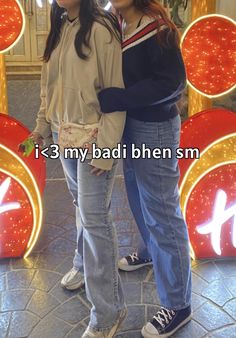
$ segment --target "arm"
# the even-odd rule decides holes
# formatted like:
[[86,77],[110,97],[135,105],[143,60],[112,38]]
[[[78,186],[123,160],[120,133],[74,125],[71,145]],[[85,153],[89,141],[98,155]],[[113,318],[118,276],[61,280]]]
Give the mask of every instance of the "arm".
[[111,112],[115,110],[123,110],[134,109],[163,103],[167,103],[171,100],[178,99],[186,84],[186,74],[181,54],[179,50],[173,51],[162,51],[156,40],[155,36],[146,41],[147,62],[150,64],[154,74],[149,78],[140,81],[125,89],[112,87],[101,91],[99,94],[99,99],[102,111],[105,113]]
[[47,71],[47,67],[46,63],[43,63],[42,67],[41,76],[41,91],[40,93],[41,103],[37,116],[36,122],[36,126],[33,132],[36,132],[40,134],[43,138],[48,138],[51,134],[51,130],[50,123],[47,121],[45,116],[46,112],[46,91]]
[[[100,69],[102,78],[102,83],[104,88],[115,86],[124,88],[122,73],[122,55],[120,42],[114,37],[110,44],[111,38],[109,31],[104,27],[99,27],[95,34],[96,51]],[[115,112],[108,115],[102,114],[100,121],[100,125],[98,129],[97,142],[97,147],[102,148],[111,148],[117,147],[117,145],[121,140],[125,124],[126,112]],[[91,163],[94,167],[105,170],[111,170],[114,160],[115,159],[104,159],[93,159]]]

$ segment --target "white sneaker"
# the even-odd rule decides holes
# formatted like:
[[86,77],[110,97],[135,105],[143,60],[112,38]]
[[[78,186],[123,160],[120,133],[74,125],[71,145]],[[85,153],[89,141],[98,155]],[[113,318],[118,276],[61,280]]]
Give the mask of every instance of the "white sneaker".
[[75,290],[80,288],[85,284],[83,274],[78,270],[73,267],[62,279],[61,282],[61,286],[67,289],[68,290]]
[[125,307],[120,313],[120,315],[117,321],[112,328],[106,330],[98,331],[95,330],[89,327],[88,326],[82,337],[83,338],[113,338],[118,330],[120,326],[125,319],[127,315],[127,307]]

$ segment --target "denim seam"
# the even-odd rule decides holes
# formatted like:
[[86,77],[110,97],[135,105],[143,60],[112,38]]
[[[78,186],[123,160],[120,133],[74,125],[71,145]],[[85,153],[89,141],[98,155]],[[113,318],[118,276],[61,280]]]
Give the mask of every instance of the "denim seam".
[[[118,311],[118,297],[119,299],[118,292],[118,276],[116,276],[116,271],[114,265],[112,270],[113,272],[113,281],[114,291],[113,289],[114,295],[114,304]],[[112,227],[114,226],[113,221],[113,220],[110,210],[108,216],[109,217],[111,222],[111,226],[108,226],[108,235],[110,235],[113,243],[115,243],[114,229]],[[112,255],[113,261],[116,265],[116,257],[115,252],[114,245],[112,245]],[[108,172],[106,178],[107,182],[110,178],[110,172]],[[106,184],[106,188],[108,189],[108,184]],[[108,192],[107,190],[106,194]]]
[[[116,275],[115,270],[113,265],[112,269],[112,273],[113,273],[112,277],[113,285],[113,304],[116,308],[117,309],[117,313],[119,314],[118,305],[118,284],[115,277]],[[110,210],[107,216],[105,216],[104,223],[106,224],[106,228],[108,237],[109,238],[114,242],[114,235],[113,231],[111,227],[112,226],[113,226],[113,222]],[[112,322],[111,326],[100,328],[99,328],[90,321],[89,325],[92,329],[101,331],[112,328],[117,321],[117,319],[113,322]],[[112,177],[111,171],[105,173],[106,177],[105,175],[106,182],[104,196],[108,195],[108,185],[109,187],[108,181],[113,178]],[[115,262],[114,245],[112,245],[112,252],[111,257],[113,261],[114,262]],[[103,207],[105,211],[107,209],[106,204],[106,197],[105,197],[103,201]],[[107,219],[108,217],[108,221],[107,223]],[[111,226],[109,224],[111,223]]]
[[[174,131],[173,121],[174,123],[173,119],[169,120],[171,121],[171,127],[173,142],[174,143],[176,142],[174,137],[175,129]],[[180,263],[181,261],[181,256],[180,251],[178,246],[177,244],[177,249],[179,257]],[[184,281],[183,272],[183,266],[181,262],[181,270],[182,278],[182,282]],[[185,297],[183,297],[185,305],[186,303],[186,294]],[[176,238],[174,230],[173,233],[175,238],[175,242],[177,243]],[[184,289],[182,286],[183,291],[181,292],[183,292],[183,296],[184,296]],[[178,142],[178,147],[179,145],[179,140]],[[177,119],[177,115],[176,118],[174,119]],[[183,287],[183,282],[182,285]]]
[[[163,190],[162,181],[159,172],[159,170],[157,170],[158,176],[159,176],[160,186],[161,196],[162,203],[164,207],[163,210],[164,208],[165,215],[172,230],[172,231],[174,238],[175,244],[177,249],[177,253],[178,253],[181,270],[181,274],[182,284],[181,283],[182,295],[184,296],[184,292],[183,283],[184,280],[183,275],[183,268],[181,260],[181,256],[177,242],[175,234],[173,227],[173,226],[170,221],[167,210],[166,211],[166,206],[163,199]],[[159,161],[157,161],[157,169],[160,169],[159,165]],[[171,124],[171,131],[173,135],[172,121]],[[162,146],[162,142],[160,139],[160,143]],[[185,296],[184,298],[183,296],[184,302],[185,304]],[[160,137],[161,139],[161,134]],[[181,308],[183,307],[182,305]],[[176,309],[178,308],[177,306]],[[158,136],[158,133],[157,134]]]

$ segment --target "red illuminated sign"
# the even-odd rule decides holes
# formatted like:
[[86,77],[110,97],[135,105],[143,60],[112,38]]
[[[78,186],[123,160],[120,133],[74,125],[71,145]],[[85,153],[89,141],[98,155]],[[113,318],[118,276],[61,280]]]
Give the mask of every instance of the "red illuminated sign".
[[22,256],[27,257],[32,250],[36,242],[39,235],[42,223],[42,203],[41,196],[44,190],[46,173],[45,168],[45,160],[41,156],[37,161],[34,157],[34,152],[28,157],[24,157],[18,150],[18,146],[23,140],[27,138],[30,133],[22,124],[15,119],[4,114],[0,114],[0,128],[1,132],[0,137],[0,258],[11,257],[18,257]]
[[0,53],[8,51],[11,48],[18,42],[22,35],[24,31],[25,25],[25,18],[23,10],[21,5],[18,0],[0,0],[0,19],[1,17],[0,24]]
[[211,109],[197,114],[185,121],[182,126],[180,147],[198,147],[201,153],[200,159],[181,159],[179,162],[181,174],[180,184],[181,204],[182,210],[188,226],[189,233],[192,250],[192,256],[198,258],[221,257],[229,257],[236,256],[236,149],[236,114],[223,109]]
[[235,51],[236,37],[236,22],[229,18],[221,15],[214,14],[201,17],[192,23],[186,30],[182,38],[182,51],[187,73],[188,81],[191,86],[205,96],[214,97],[225,94],[235,88],[236,80],[236,55]]

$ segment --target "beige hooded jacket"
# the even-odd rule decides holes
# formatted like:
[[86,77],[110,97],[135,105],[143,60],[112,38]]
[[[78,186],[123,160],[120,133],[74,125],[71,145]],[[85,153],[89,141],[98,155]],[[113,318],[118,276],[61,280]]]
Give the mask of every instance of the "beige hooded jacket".
[[[107,28],[97,22],[94,23],[91,31],[90,43],[91,51],[84,47],[84,52],[89,54],[88,60],[83,60],[78,57],[74,45],[75,37],[80,25],[78,17],[75,21],[71,22],[66,19],[63,25],[59,44],[53,52],[48,62],[43,64],[41,78],[41,104],[37,118],[35,131],[39,132],[44,138],[48,137],[52,131],[58,132],[59,124],[62,119],[66,122],[71,122],[81,124],[94,123],[99,121],[99,126],[97,142],[97,146],[101,148],[115,148],[120,141],[123,133],[126,115],[126,112],[116,112],[108,114],[102,114],[97,96],[98,92],[104,88],[115,87],[119,87],[124,88],[122,73],[122,54],[120,42],[114,37],[111,41],[111,35]],[[107,170],[111,169],[114,159],[92,159],[91,164],[96,167],[102,169]]]

